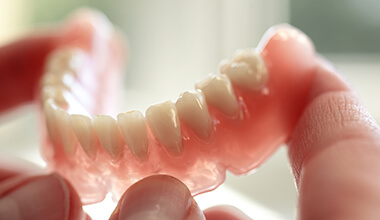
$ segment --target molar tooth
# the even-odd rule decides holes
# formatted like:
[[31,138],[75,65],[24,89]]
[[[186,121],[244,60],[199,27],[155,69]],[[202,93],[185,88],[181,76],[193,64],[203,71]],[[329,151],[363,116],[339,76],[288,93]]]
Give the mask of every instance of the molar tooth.
[[151,106],[147,109],[146,114],[147,121],[152,131],[158,140],[168,149],[171,154],[175,155],[179,155],[182,151],[183,146],[180,127],[177,110],[175,106],[170,100],[166,102],[162,103]]
[[138,111],[129,111],[131,112],[121,113],[117,116],[118,123],[123,136],[126,143],[129,148],[134,155],[141,160],[147,160],[148,143],[147,130],[146,126],[145,119],[142,113]]
[[224,113],[230,116],[235,116],[238,110],[238,105],[233,89],[229,80],[226,75],[214,74],[216,75],[211,75],[206,79],[196,84],[194,88],[202,90],[206,98],[207,103],[219,109]]
[[59,107],[55,113],[55,114],[57,122],[57,127],[63,147],[66,153],[70,156],[74,155],[76,148],[77,140],[74,133],[72,128],[70,122],[69,114],[64,110],[60,108]]
[[232,83],[245,89],[250,90],[259,90],[264,87],[268,80],[268,72],[264,62],[261,57],[256,51],[252,49],[244,50],[238,52],[231,62],[224,62],[220,64],[220,72],[227,75],[231,79]]
[[46,71],[51,72],[55,72],[65,70],[70,70],[75,73],[83,66],[83,62],[85,61],[86,57],[85,53],[81,50],[76,48],[67,47],[65,48],[61,48],[56,50],[51,54],[49,55],[45,69]]
[[203,92],[199,90],[195,91],[187,91],[180,96],[176,103],[176,107],[181,121],[189,125],[200,138],[205,139],[209,138],[211,134],[212,126],[211,118],[210,117]]
[[95,115],[94,118],[94,126],[99,140],[104,149],[109,153],[114,160],[119,160],[122,155],[123,151],[124,144],[121,135],[119,128],[118,128],[116,120],[110,116],[106,115]]
[[43,108],[45,119],[47,131],[51,140],[53,144],[57,144],[56,143],[58,139],[58,132],[56,124],[55,115],[55,110],[56,112],[58,107],[55,104],[53,99],[50,98],[43,102],[44,103]]
[[70,119],[71,125],[76,136],[84,151],[91,159],[95,159],[97,150],[97,139],[94,127],[93,120],[89,117],[84,115],[74,114],[70,115]]

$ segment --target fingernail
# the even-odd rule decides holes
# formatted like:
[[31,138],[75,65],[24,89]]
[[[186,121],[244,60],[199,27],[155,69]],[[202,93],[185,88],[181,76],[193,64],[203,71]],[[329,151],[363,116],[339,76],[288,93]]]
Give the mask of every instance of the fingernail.
[[[82,212],[74,210],[73,204],[74,205],[78,206],[75,196],[72,191],[73,191],[72,187],[67,184],[60,176],[56,174],[46,176],[34,177],[26,181],[5,195],[0,200],[0,216],[4,217],[4,219],[13,219],[17,220],[30,219],[68,219],[72,216],[80,217],[84,215]],[[75,209],[81,209],[81,205]]]
[[152,219],[184,219],[189,215],[191,207],[193,207],[193,201],[190,193],[186,186],[178,180],[172,177],[160,175],[161,176],[152,176],[144,179],[132,186],[124,195],[116,210],[117,213],[114,212],[110,219],[129,220],[139,220],[143,219],[147,220]]

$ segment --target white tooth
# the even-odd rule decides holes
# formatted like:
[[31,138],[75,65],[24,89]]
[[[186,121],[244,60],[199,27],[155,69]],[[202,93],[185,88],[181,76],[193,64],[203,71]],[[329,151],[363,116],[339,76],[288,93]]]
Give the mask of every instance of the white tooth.
[[191,127],[198,136],[203,139],[207,139],[211,136],[212,124],[211,120],[206,103],[205,102],[205,98],[203,92],[199,90],[195,91],[187,91],[181,95],[181,97],[177,100],[176,105],[180,120]]
[[100,142],[103,147],[111,156],[115,161],[119,160],[122,155],[123,151],[124,145],[119,128],[118,128],[116,120],[110,116],[106,115],[95,115],[94,118],[94,126],[98,137]]
[[42,102],[43,102],[48,99],[51,98],[53,99],[55,103],[64,108],[68,107],[68,103],[65,97],[64,93],[66,93],[67,92],[64,87],[60,86],[44,86],[41,90],[41,98]]
[[49,72],[55,72],[63,70],[69,70],[73,72],[73,73],[77,73],[83,66],[83,62],[84,63],[86,59],[86,55],[83,51],[76,48],[73,48],[67,47],[65,48],[61,48],[56,50],[51,54],[49,56],[47,62],[46,68],[45,70]]
[[138,111],[129,111],[131,112],[121,113],[117,116],[118,123],[123,136],[126,143],[129,148],[134,155],[141,160],[147,160],[148,143],[147,130],[146,126],[145,119],[142,113]]
[[231,61],[228,59],[222,59],[224,60],[220,61],[218,69],[219,69],[219,72],[225,74],[226,72],[229,68],[231,64]]
[[72,128],[70,122],[69,114],[64,110],[60,108],[59,107],[55,113],[55,117],[57,121],[57,127],[63,147],[66,153],[70,156],[74,155],[76,148],[77,140]]
[[97,139],[93,123],[93,121],[90,117],[82,115],[76,114],[72,115],[70,115],[70,119],[71,125],[76,136],[84,151],[91,159],[95,159],[97,150]]
[[227,75],[235,85],[248,90],[259,90],[264,87],[268,80],[268,72],[264,62],[260,55],[253,49],[243,50],[238,52],[231,62],[225,62],[223,61],[220,65],[220,72]]
[[196,84],[194,88],[202,90],[206,98],[207,103],[219,109],[224,113],[230,116],[235,116],[238,111],[238,105],[231,83],[228,78],[224,75],[217,74],[215,75],[211,75],[206,79]]
[[180,125],[177,111],[175,105],[170,101],[168,101],[163,103],[157,104],[149,107],[146,112],[146,116],[148,124],[156,138],[165,146],[172,155],[179,155],[182,151],[183,145],[182,141]]
[[58,107],[55,105],[54,100],[50,98],[43,102],[44,103],[43,108],[43,110],[45,118],[46,126],[49,136],[51,140],[54,145],[57,143],[58,137],[58,132],[56,124],[55,113],[56,112]]
[[46,72],[42,78],[41,83],[42,86],[50,86],[61,85],[67,88],[68,89],[70,89],[71,85],[76,82],[75,76],[72,73],[72,72],[65,70],[61,70],[58,72]]

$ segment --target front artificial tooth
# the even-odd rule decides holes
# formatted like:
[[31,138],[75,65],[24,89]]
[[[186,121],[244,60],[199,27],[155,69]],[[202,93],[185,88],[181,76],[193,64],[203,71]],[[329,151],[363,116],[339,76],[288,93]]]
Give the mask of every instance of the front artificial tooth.
[[126,143],[129,148],[134,155],[141,160],[147,160],[148,143],[147,130],[146,126],[145,119],[142,113],[138,111],[129,111],[131,112],[121,113],[117,116],[118,123],[123,136]]
[[106,115],[95,115],[94,118],[94,126],[99,140],[104,149],[110,154],[113,159],[117,161],[122,156],[124,144],[121,135],[120,131],[117,124],[116,120],[110,116]]
[[49,72],[45,73],[41,81],[42,86],[53,86],[60,85],[66,87],[68,90],[75,81],[76,80],[74,75],[69,71],[65,70],[60,70],[60,72]]
[[90,117],[82,115],[74,114],[75,115],[70,115],[70,122],[74,132],[85,153],[92,159],[95,159],[97,150],[97,139],[94,127],[93,121]]
[[233,89],[229,80],[225,75],[216,74],[214,75],[210,75],[207,79],[196,84],[194,88],[202,90],[206,98],[207,103],[219,109],[224,113],[230,116],[236,115],[238,111],[238,105]]
[[212,124],[211,120],[205,100],[203,92],[199,90],[196,91],[187,91],[181,95],[181,97],[177,100],[176,105],[180,120],[186,124],[191,127],[198,136],[203,139],[207,139],[211,136]]
[[238,52],[231,62],[224,62],[220,64],[220,72],[227,75],[231,79],[232,83],[238,86],[248,90],[259,90],[264,87],[268,80],[268,72],[264,62],[260,55],[253,49],[243,50]]
[[64,93],[68,91],[65,91],[65,88],[62,88],[61,86],[44,86],[41,90],[41,98],[42,102],[43,102],[48,99],[51,98],[55,101],[55,103],[62,107],[66,108],[68,105],[68,103],[64,95]]
[[51,98],[43,102],[44,103],[43,108],[45,119],[47,131],[51,140],[53,144],[57,144],[56,143],[58,139],[58,132],[56,124],[55,113],[56,112],[58,108],[55,104],[53,99]]
[[148,124],[156,138],[166,147],[171,154],[175,155],[179,155],[182,151],[183,146],[181,134],[180,124],[179,122],[177,110],[175,106],[170,100],[166,102],[154,105],[148,108],[146,112],[146,116]]
[[86,55],[85,54],[82,50],[75,48],[65,47],[67,48],[60,48],[56,50],[50,55],[49,55],[45,69],[48,72],[58,72],[64,70],[69,70],[73,72],[73,73],[77,73],[77,71],[81,69],[82,66],[86,59]]
[[55,117],[57,121],[57,127],[63,147],[66,153],[70,156],[74,155],[76,147],[77,141],[76,137],[73,130],[72,129],[70,122],[69,114],[64,110],[60,108],[58,108],[56,112],[54,113],[56,113]]

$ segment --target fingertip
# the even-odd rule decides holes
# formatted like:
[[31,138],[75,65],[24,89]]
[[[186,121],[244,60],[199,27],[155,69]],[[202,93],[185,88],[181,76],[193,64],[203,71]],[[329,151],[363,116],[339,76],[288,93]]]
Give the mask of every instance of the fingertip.
[[23,180],[19,179],[16,186],[3,193],[0,199],[0,216],[5,216],[5,219],[64,219],[84,219],[85,215],[82,209],[82,205],[77,194],[71,186],[61,177],[57,174],[51,174],[53,175],[41,176],[37,176],[24,179]]
[[217,206],[209,208],[205,210],[204,209],[204,214],[207,220],[246,220],[251,219],[240,210],[235,207],[226,205],[222,205],[224,206]]
[[110,217],[111,220],[121,219],[125,220],[130,219],[204,219],[204,217],[198,206],[192,197],[190,192],[184,184],[175,178],[167,175],[154,175],[141,180],[130,187],[121,198],[115,210]]

